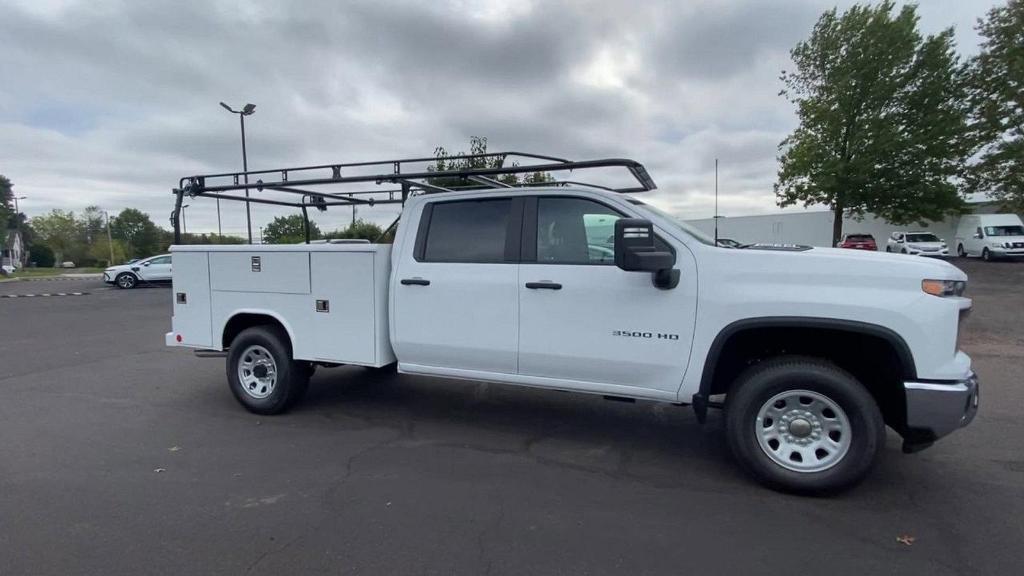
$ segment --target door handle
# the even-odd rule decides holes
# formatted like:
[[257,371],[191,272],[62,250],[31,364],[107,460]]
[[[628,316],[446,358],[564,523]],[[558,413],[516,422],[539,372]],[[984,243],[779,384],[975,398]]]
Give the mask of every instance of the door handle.
[[425,279],[419,278],[408,278],[404,279],[401,279],[400,282],[403,285],[413,285],[426,286],[430,285],[430,281]]
[[558,290],[562,289],[562,284],[549,281],[542,281],[540,282],[527,282],[525,285],[526,288],[531,289],[539,289]]

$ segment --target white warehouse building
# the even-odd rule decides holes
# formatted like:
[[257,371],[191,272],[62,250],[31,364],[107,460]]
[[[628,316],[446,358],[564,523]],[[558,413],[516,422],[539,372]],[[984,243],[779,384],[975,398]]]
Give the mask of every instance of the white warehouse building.
[[[822,247],[832,246],[833,211],[829,210],[782,211],[772,214],[718,218],[718,237],[732,239],[745,244],[761,242],[772,243],[801,244]],[[844,218],[843,234],[871,234],[875,238],[879,251],[884,251],[887,239],[893,231],[929,231],[948,242],[952,251],[959,216],[953,216],[938,222],[930,222],[923,226],[916,224],[898,226],[871,215],[865,215],[864,219]],[[1001,213],[998,203],[989,202],[975,202],[968,205],[972,213]],[[710,236],[714,234],[714,217],[687,221]]]

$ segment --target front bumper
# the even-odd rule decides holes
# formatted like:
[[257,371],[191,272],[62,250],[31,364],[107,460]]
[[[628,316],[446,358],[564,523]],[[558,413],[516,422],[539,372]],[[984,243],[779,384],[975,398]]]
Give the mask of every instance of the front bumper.
[[1019,257],[1024,256],[1024,249],[1016,248],[994,247],[989,248],[991,254],[996,257],[1002,258]]
[[971,372],[967,378],[961,381],[940,383],[930,382],[904,382],[906,404],[906,429],[903,434],[905,440],[904,451],[911,452],[927,447],[936,440],[970,424],[977,412],[979,404],[979,382],[975,373]]
[[946,247],[945,249],[931,251],[915,250],[910,250],[907,252],[911,255],[914,255],[930,257],[949,257],[949,251]]
[[113,273],[105,271],[103,274],[103,281],[106,283],[114,283],[115,280],[113,276]]

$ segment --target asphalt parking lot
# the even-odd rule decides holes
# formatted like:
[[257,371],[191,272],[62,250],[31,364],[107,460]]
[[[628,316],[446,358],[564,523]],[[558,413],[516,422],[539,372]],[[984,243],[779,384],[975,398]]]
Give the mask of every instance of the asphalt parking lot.
[[1024,264],[953,260],[972,277],[968,292],[976,301],[964,341],[983,383],[982,408],[974,424],[922,453],[902,456],[894,433],[876,472],[861,486],[836,498],[802,498],[770,492],[749,481],[730,461],[718,413],[701,427],[689,409],[650,403],[624,404],[573,394],[383,374],[353,367],[318,371],[305,402],[283,417],[257,417],[240,409],[226,387],[223,362],[163,347],[172,303],[167,288],[109,289],[97,280],[1,283],[0,295],[87,292],[79,296],[0,297],[0,574],[700,574],[785,572],[841,574],[1016,574],[1024,561]]

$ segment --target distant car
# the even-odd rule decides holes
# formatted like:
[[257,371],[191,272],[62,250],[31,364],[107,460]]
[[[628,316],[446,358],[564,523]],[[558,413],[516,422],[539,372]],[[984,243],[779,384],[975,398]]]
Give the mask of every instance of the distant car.
[[948,256],[949,252],[946,242],[931,232],[907,232],[897,231],[892,233],[887,241],[886,252],[925,256],[940,257]]
[[875,238],[869,234],[845,234],[837,244],[838,248],[854,249],[874,251],[878,250]]
[[717,244],[719,247],[734,248],[741,248],[745,245],[739,242],[729,238],[717,238]]
[[15,272],[15,268],[10,265],[4,265],[0,267],[0,275],[4,275],[4,276],[13,274]]
[[151,257],[122,265],[110,267],[104,270],[103,277],[104,282],[115,285],[122,289],[130,289],[136,287],[140,282],[151,283],[160,283],[172,281],[171,254],[165,254]]

